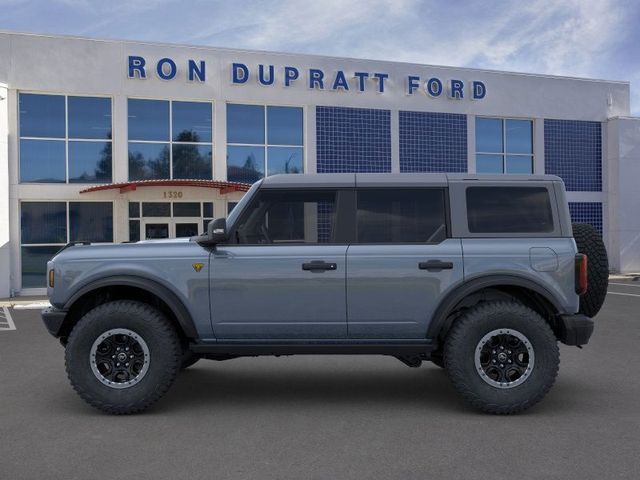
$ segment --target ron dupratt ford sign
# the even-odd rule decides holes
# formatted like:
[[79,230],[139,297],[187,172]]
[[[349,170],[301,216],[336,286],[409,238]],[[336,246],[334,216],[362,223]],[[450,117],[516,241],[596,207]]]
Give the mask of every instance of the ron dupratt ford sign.
[[[384,94],[389,77],[389,73],[381,72],[349,71],[345,69],[335,70],[330,72],[316,68],[301,69],[295,66],[266,64],[252,66],[239,62],[234,62],[229,65],[228,77],[231,84],[239,85],[258,84],[267,87],[278,85],[286,88],[300,83],[311,89],[323,91],[352,91],[359,92],[372,91]],[[446,96],[452,99],[461,100],[465,99],[482,100],[487,93],[486,85],[480,81],[465,81],[453,78],[441,78],[433,76],[424,78],[417,75],[406,75],[402,80],[407,95],[422,94],[435,98]],[[141,56],[128,56],[128,77],[132,79],[145,79],[152,75],[167,81],[174,80],[183,68],[181,76],[192,82],[205,82],[207,77],[207,66],[204,60],[188,60],[186,64],[179,66],[173,59],[165,57],[151,63]]]

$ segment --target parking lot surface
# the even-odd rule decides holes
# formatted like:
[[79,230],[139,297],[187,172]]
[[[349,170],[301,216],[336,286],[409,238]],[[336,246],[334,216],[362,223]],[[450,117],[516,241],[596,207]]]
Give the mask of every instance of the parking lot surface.
[[85,404],[69,386],[64,369],[63,347],[45,331],[37,310],[9,310],[17,330],[0,330],[0,478],[13,479],[221,479],[423,479],[427,478],[566,479],[638,478],[640,456],[640,282],[614,281],[590,344],[582,350],[562,345],[560,374],[553,389],[541,403],[521,415],[504,417],[481,414],[466,407],[441,370],[429,363],[412,370],[393,358],[368,356],[249,358],[220,362],[202,361],[180,375],[170,392],[149,413],[122,417],[104,415]]

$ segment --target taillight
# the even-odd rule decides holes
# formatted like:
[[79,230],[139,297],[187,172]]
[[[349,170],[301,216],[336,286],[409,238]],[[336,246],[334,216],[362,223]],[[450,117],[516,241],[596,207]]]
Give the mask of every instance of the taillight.
[[586,254],[576,254],[575,259],[575,291],[578,295],[582,295],[587,292],[588,285],[588,281],[587,270],[588,260]]

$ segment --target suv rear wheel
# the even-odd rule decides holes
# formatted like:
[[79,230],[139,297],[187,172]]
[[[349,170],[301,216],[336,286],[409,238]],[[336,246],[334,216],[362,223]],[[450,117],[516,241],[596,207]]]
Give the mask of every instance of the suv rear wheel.
[[127,300],[121,300],[103,304],[86,313],[74,327],[69,337],[65,353],[67,374],[74,389],[89,404],[105,412],[113,414],[128,414],[144,411],[165,394],[175,379],[181,365],[182,351],[178,335],[173,325],[156,309],[145,303]]
[[470,405],[488,413],[503,414],[517,413],[530,407],[542,399],[554,383],[559,367],[559,351],[556,339],[550,327],[538,313],[517,302],[505,302],[501,301],[480,304],[468,310],[452,327],[445,341],[444,362],[448,375],[454,386]]

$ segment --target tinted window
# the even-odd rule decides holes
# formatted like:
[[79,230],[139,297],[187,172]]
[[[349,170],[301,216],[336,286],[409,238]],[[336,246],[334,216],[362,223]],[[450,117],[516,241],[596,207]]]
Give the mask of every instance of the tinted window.
[[111,139],[111,101],[109,98],[87,97],[75,97],[71,96],[67,98],[68,106],[69,138],[94,139]]
[[142,202],[142,217],[171,217],[171,204],[163,202]]
[[19,94],[20,137],[34,137],[65,138],[65,96],[30,94]]
[[173,162],[173,178],[178,179],[212,179],[212,145],[180,144],[172,144]]
[[140,203],[138,202],[129,202],[129,217],[132,218],[139,218],[140,216]]
[[265,115],[263,106],[233,104],[227,104],[227,143],[252,144],[265,144]]
[[357,239],[359,243],[436,243],[446,239],[446,221],[444,193],[444,189],[412,189],[406,190],[384,189],[364,189],[357,192]]
[[548,233],[554,230],[553,218],[548,190],[542,187],[493,187],[471,187],[466,190],[466,197],[469,231],[473,233]]
[[128,124],[129,140],[144,140],[169,141],[169,101],[152,100],[128,99]]
[[203,217],[208,218],[212,218],[213,216],[213,203],[211,202],[204,202],[203,205]]
[[129,223],[129,241],[132,242],[136,242],[140,240],[140,220],[130,220]]
[[212,108],[211,103],[185,102],[172,102],[172,115],[173,119],[172,128],[173,140],[180,142],[212,142]]
[[46,182],[54,182],[61,183],[65,182],[65,142],[54,140],[28,140],[22,139],[20,142],[20,181],[41,183]]
[[69,141],[68,147],[69,169],[69,183],[107,183],[111,181],[112,177],[112,142],[105,142]]
[[70,241],[113,242],[113,204],[110,202],[69,202],[69,217]]
[[332,191],[273,191],[263,190],[243,214],[236,231],[236,239],[238,243],[251,244],[314,243],[329,243],[333,241],[335,220],[335,201],[336,193]]
[[173,217],[200,217],[201,211],[200,203],[193,202],[185,203],[173,203]]
[[303,109],[298,107],[283,107],[269,106],[267,109],[267,135],[268,139],[267,143],[274,145],[303,145]]
[[291,173],[303,173],[303,151],[302,147],[268,147],[268,175]]
[[21,244],[30,244],[67,243],[66,216],[66,204],[63,202],[23,202],[21,205]]
[[42,288],[46,287],[46,264],[61,248],[61,246],[22,246],[21,251],[22,279],[22,288]]
[[164,179],[169,178],[169,144],[157,143],[134,143],[130,142],[128,155],[129,171],[129,180]]
[[254,183],[264,176],[265,164],[265,152],[263,147],[239,146],[229,146],[227,149],[227,180],[233,182]]
[[503,129],[502,119],[490,118],[484,118],[478,117],[476,120],[476,152],[490,153],[503,152]]

